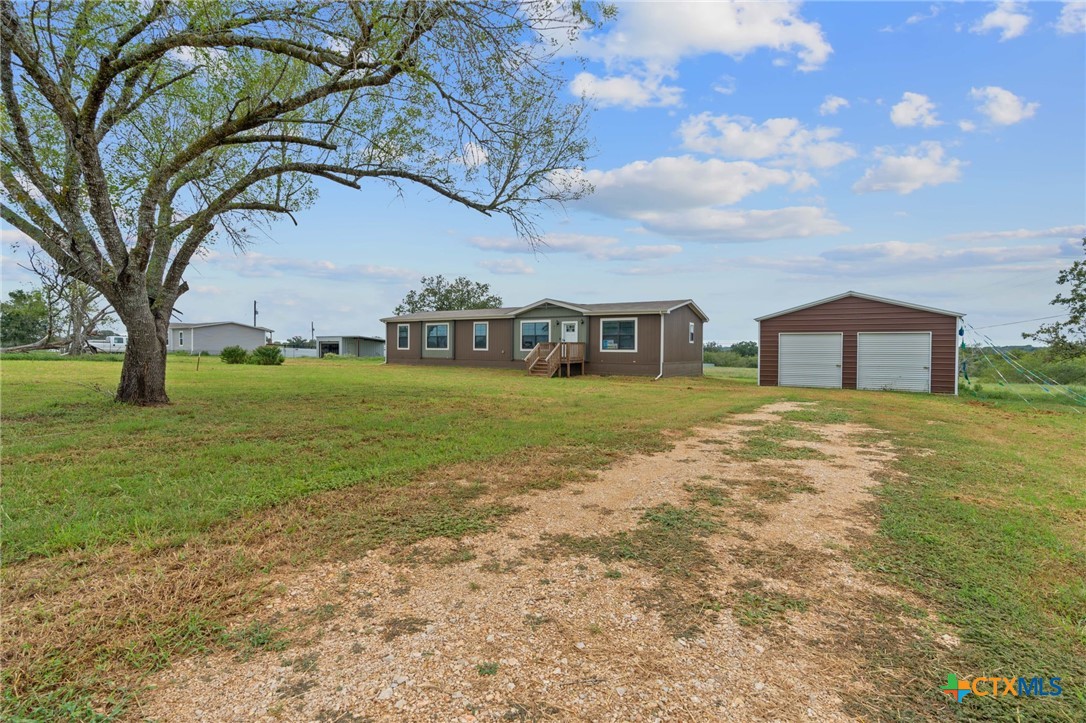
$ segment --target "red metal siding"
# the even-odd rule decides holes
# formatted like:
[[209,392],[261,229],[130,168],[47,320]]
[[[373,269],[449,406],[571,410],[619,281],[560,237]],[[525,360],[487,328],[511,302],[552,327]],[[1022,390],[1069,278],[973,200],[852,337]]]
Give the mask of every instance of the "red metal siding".
[[760,322],[760,352],[759,383],[764,386],[776,386],[778,377],[778,335],[783,332],[839,332],[843,334],[843,352],[842,375],[844,388],[856,389],[857,332],[931,331],[932,338],[931,392],[954,394],[957,371],[956,362],[957,320],[951,316],[855,297],[847,297]]

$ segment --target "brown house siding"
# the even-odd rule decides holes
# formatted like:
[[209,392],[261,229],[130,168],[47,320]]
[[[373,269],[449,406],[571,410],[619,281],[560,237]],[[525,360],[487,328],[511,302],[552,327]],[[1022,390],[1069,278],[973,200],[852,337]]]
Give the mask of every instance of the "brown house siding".
[[391,362],[408,361],[421,359],[422,339],[422,324],[418,322],[409,322],[409,349],[405,350],[398,349],[398,323],[388,322],[386,326],[386,359]]
[[[656,376],[660,371],[660,313],[642,314],[618,313],[612,315],[583,317],[578,312],[549,305],[514,318],[507,317],[477,320],[489,322],[489,342],[487,351],[477,351],[473,349],[474,320],[458,319],[452,322],[452,358],[440,358],[430,355],[423,356],[423,321],[406,322],[410,329],[410,349],[397,350],[397,329],[400,322],[386,322],[387,363],[470,366],[524,369],[523,354],[518,354],[519,322],[525,319],[545,318],[550,322],[551,339],[555,340],[559,332],[555,320],[583,320],[581,331],[586,344],[585,374]],[[694,376],[702,374],[702,356],[703,322],[687,304],[666,315],[664,332],[665,356],[664,376]],[[602,319],[637,318],[637,348],[635,352],[600,350],[600,333]],[[688,333],[690,321],[695,323],[695,343],[690,343]]]
[[[586,373],[606,375],[648,375],[655,376],[659,373],[660,329],[660,314],[643,315],[617,314],[613,316],[599,317],[589,317],[588,324]],[[601,327],[603,319],[628,319],[637,318],[637,350],[633,352],[627,351],[604,351],[600,350],[601,338]]]
[[[474,364],[478,362],[511,362],[513,349],[512,344],[512,321],[508,319],[484,319],[468,321],[457,321],[455,335],[455,361],[467,364]],[[488,322],[489,328],[488,350],[484,351],[478,351],[474,349],[474,325],[478,322]]]
[[842,387],[855,390],[857,377],[857,332],[874,332],[930,331],[932,335],[931,386],[932,393],[954,394],[957,372],[956,361],[957,319],[951,316],[855,297],[847,297],[784,315],[761,321],[759,345],[759,385],[776,387],[778,380],[778,334],[790,332],[841,332],[843,336]]

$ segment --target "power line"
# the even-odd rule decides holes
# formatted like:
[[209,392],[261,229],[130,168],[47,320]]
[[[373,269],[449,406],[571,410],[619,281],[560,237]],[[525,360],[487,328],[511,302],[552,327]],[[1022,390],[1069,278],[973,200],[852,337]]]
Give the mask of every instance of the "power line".
[[998,324],[979,327],[971,327],[977,330],[1013,325],[1036,321],[1060,318],[1068,315],[1066,314],[1059,314],[1055,315],[1019,321],[1002,323]]

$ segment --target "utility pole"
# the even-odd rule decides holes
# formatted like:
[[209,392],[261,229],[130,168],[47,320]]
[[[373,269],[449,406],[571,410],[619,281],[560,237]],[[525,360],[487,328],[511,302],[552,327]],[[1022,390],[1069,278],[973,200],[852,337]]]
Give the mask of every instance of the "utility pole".
[[315,327],[313,322],[311,320],[311,340],[315,340]]
[[253,326],[256,327],[257,325],[257,319],[258,313],[257,306],[257,302],[258,301],[254,300],[253,305]]

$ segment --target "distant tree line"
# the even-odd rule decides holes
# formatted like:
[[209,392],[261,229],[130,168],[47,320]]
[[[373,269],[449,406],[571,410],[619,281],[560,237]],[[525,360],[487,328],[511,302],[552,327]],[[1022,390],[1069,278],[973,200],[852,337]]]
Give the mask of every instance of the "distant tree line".
[[713,341],[705,343],[703,350],[703,361],[717,366],[728,367],[755,368],[757,364],[758,346],[756,341],[744,341],[735,343],[729,346],[725,346]]

